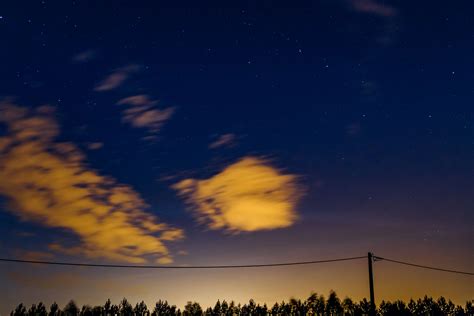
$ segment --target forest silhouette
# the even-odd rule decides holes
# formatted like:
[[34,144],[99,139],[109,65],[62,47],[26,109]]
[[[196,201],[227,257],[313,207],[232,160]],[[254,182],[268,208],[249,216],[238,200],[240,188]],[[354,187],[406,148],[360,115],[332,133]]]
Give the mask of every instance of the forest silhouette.
[[[301,316],[305,315],[328,316],[364,316],[370,314],[370,302],[366,299],[356,302],[349,298],[340,299],[335,292],[331,291],[328,297],[313,293],[304,301],[292,298],[287,302],[276,303],[271,306],[258,304],[252,299],[243,305],[225,301],[218,300],[213,307],[202,308],[200,303],[189,301],[182,310],[164,300],[158,300],[154,306],[149,307],[142,301],[134,306],[125,298],[118,304],[112,304],[109,298],[104,305],[93,306],[87,305],[80,307],[72,300],[62,309],[54,302],[49,309],[43,303],[33,304],[28,308],[21,303],[11,312],[9,316],[144,316],[177,315],[188,316],[200,315],[221,316],[244,315],[248,316],[255,315],[288,315]],[[462,316],[474,316],[474,300],[466,302],[465,306],[456,305],[451,301],[441,297],[436,300],[430,297],[426,296],[422,299],[415,300],[411,299],[408,303],[399,300],[392,302],[383,300],[377,307],[376,314],[383,316],[400,315],[433,316],[443,315]]]

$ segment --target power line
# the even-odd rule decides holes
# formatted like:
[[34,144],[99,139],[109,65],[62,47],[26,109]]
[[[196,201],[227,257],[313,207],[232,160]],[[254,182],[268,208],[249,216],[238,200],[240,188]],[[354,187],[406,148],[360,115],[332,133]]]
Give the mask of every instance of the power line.
[[441,268],[429,266],[400,261],[392,259],[377,256],[373,257],[377,260],[383,260],[394,263],[410,266],[427,269],[444,272],[445,272],[468,275],[474,276],[474,272],[470,272],[455,270]]
[[[159,265],[134,265],[112,264],[97,264],[89,263],[67,262],[49,261],[29,260],[6,258],[0,258],[0,262],[35,264],[67,266],[90,267],[113,268],[151,269],[225,269],[248,268],[280,267],[285,266],[291,266],[317,264],[347,261],[363,259],[367,258],[367,256],[358,256],[356,257],[351,257],[331,259],[293,262],[259,264],[235,265],[197,265],[193,266]],[[401,261],[373,255],[374,260],[384,260],[390,262],[414,267],[459,274],[474,276],[474,272],[469,272],[428,266]]]
[[68,266],[93,267],[116,268],[154,269],[222,269],[245,268],[279,267],[284,266],[289,266],[304,265],[326,263],[346,261],[362,259],[368,258],[365,256],[360,256],[356,257],[352,257],[332,259],[308,261],[279,263],[259,264],[237,265],[208,265],[186,266],[175,266],[153,265],[129,265],[107,264],[78,263],[50,261],[29,260],[2,258],[0,258],[1,262],[19,263],[53,265]]

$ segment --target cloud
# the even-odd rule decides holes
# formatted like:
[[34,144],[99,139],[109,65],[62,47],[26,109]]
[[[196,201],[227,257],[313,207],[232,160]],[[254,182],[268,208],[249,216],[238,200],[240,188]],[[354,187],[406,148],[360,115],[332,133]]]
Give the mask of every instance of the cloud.
[[96,86],[94,90],[99,92],[112,90],[118,87],[133,73],[137,72],[141,68],[137,65],[129,65],[124,67],[123,67],[116,70],[108,76]]
[[121,99],[117,104],[122,105],[126,104],[130,105],[139,106],[146,106],[150,107],[155,105],[159,102],[150,100],[148,96],[146,95],[134,95],[136,96],[132,96]]
[[175,110],[173,107],[161,109],[156,108],[157,100],[150,100],[147,95],[135,95],[122,99],[116,103],[119,105],[128,105],[132,106],[124,110],[122,120],[127,123],[128,123],[134,127],[141,128],[147,128],[149,132],[154,133],[158,132],[162,126],[164,122],[171,118]]
[[153,132],[157,132],[160,128],[164,122],[170,118],[174,111],[172,108],[167,108],[163,110],[157,109],[131,108],[124,111],[124,121],[130,123],[132,126],[142,128],[149,128]]
[[397,10],[393,7],[381,2],[377,0],[350,0],[351,5],[354,10],[359,12],[373,14],[384,17],[389,17],[397,15]]
[[8,209],[25,220],[34,221],[46,226],[65,229],[75,234],[79,239],[78,245],[63,245],[56,243],[50,245],[50,249],[76,255],[82,255],[92,258],[103,258],[134,263],[141,263],[151,259],[161,262],[170,262],[172,258],[166,243],[182,239],[184,235],[183,231],[160,222],[157,217],[147,212],[148,206],[130,186],[118,183],[113,178],[101,175],[87,166],[84,161],[84,156],[74,144],[67,142],[54,142],[55,137],[59,134],[59,126],[54,118],[51,107],[42,107],[32,110],[6,102],[0,102],[0,123],[6,124],[7,130],[6,136],[0,137],[0,194],[8,199]]
[[214,230],[221,229],[234,233],[276,229],[291,226],[298,217],[294,207],[302,193],[296,182],[297,176],[289,174],[283,174],[278,170],[271,166],[264,160],[259,158],[248,156],[229,166],[219,173],[206,180],[186,179],[181,181],[172,187],[192,206],[199,222],[206,223],[209,228]]
[[101,142],[89,142],[91,143],[87,143],[87,148],[91,150],[97,150],[103,147],[104,144]]
[[82,52],[81,52],[73,56],[72,60],[76,63],[84,63],[88,62],[96,57],[97,53],[93,50],[87,50]]
[[233,134],[224,134],[220,136],[220,137],[210,144],[209,143],[209,148],[214,149],[220,147],[227,146],[231,146],[235,144],[236,136]]

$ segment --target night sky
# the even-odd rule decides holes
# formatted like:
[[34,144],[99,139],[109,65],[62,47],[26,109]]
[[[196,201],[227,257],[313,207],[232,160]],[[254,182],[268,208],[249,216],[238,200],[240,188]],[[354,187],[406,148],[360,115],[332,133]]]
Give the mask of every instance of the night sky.
[[[474,30],[472,1],[384,1],[380,0],[167,2],[161,1],[46,1],[5,1],[0,4],[0,249],[1,257],[75,262],[178,265],[270,263],[361,256],[372,250],[376,255],[423,264],[474,271],[473,219],[474,199]],[[275,302],[294,296],[304,298],[312,291],[327,295],[329,290],[358,299],[368,296],[367,264],[365,260],[324,265],[242,270],[194,271],[108,270],[1,263],[0,268],[0,313],[7,313],[19,302],[56,301],[62,306],[72,297],[80,304],[97,304],[126,297],[131,301],[165,299],[181,307],[188,299],[211,305],[218,299],[242,301]],[[414,269],[385,262],[375,262],[376,300],[443,295],[460,304],[473,297],[474,289],[470,277]]]

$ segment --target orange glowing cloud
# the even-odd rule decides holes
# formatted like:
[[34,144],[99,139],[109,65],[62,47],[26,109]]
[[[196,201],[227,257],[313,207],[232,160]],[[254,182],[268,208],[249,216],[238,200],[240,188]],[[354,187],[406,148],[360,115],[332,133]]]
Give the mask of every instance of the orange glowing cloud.
[[140,263],[152,258],[161,263],[168,263],[173,260],[166,243],[182,239],[184,235],[183,231],[161,222],[153,215],[145,211],[148,206],[130,186],[118,183],[110,177],[103,176],[85,164],[83,155],[74,144],[66,142],[54,142],[55,137],[59,134],[59,127],[53,115],[53,108],[45,106],[32,110],[6,102],[0,102],[0,122],[7,125],[7,136],[0,137],[0,194],[8,198],[10,210],[25,220],[32,220],[50,227],[63,228],[77,235],[80,241],[77,246],[67,247],[56,243],[49,246],[51,250],[60,251],[73,255],[83,255],[94,258],[99,257],[113,260]]
[[291,226],[297,218],[297,214],[295,210],[295,205],[302,193],[297,184],[295,175],[283,174],[262,159],[254,157],[245,157],[239,161],[227,167],[221,172],[206,180],[185,179],[173,186],[187,201],[192,206],[199,221],[207,224],[209,228],[214,230],[221,229],[234,233],[276,229]]

